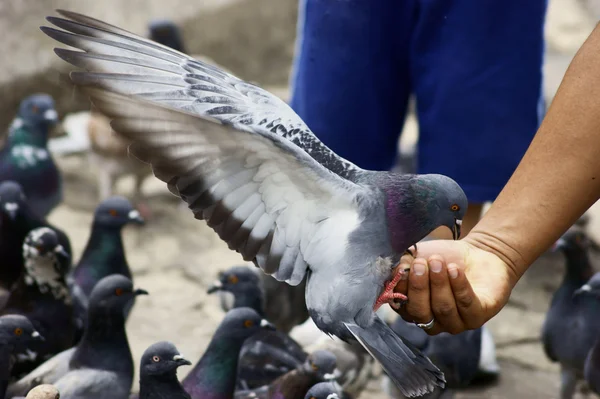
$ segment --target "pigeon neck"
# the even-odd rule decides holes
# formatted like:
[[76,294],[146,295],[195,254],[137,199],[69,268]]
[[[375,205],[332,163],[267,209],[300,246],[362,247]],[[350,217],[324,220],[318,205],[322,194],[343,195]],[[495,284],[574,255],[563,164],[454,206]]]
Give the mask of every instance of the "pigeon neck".
[[131,352],[129,346],[125,328],[125,320],[124,311],[116,311],[110,312],[103,308],[94,308],[91,304],[88,313],[88,318],[86,327],[82,338],[71,361],[71,368],[93,368],[103,370],[112,371],[133,377],[133,362]]
[[34,215],[30,208],[25,204],[21,204],[15,219],[11,220],[3,212],[0,216],[0,228],[10,234],[15,234],[23,237],[23,241],[26,235],[32,230],[45,224],[44,222]]
[[4,349],[3,351],[0,351],[0,398],[4,398],[6,394],[7,386],[8,388],[8,383],[11,377],[10,377],[12,366],[15,360],[8,350]]
[[220,336],[218,329],[214,337],[203,356],[185,379],[183,383],[184,388],[194,397],[199,397],[209,399],[228,399],[233,397],[237,374],[237,367],[239,354],[244,340]]
[[140,379],[140,386],[139,399],[165,398],[176,399],[191,398],[185,391],[179,381],[175,372],[159,375],[147,375],[142,372]]
[[25,293],[33,297],[38,296],[48,296],[54,299],[63,300],[70,305],[71,299],[64,276],[58,270],[64,270],[63,265],[59,264],[59,261],[55,255],[51,257],[25,257],[25,271],[21,276],[18,283],[18,289]]
[[38,147],[47,148],[49,127],[44,124],[33,124],[24,120],[21,120],[20,125],[12,130],[9,135],[7,145],[10,146],[22,144],[26,144]]
[[578,284],[578,286],[583,284],[589,280],[594,272],[590,263],[588,255],[584,250],[581,249],[565,250],[566,264],[565,280]]
[[247,307],[251,308],[257,312],[261,317],[264,317],[263,303],[262,299],[262,293],[259,287],[251,287],[243,291],[235,296],[234,308]]

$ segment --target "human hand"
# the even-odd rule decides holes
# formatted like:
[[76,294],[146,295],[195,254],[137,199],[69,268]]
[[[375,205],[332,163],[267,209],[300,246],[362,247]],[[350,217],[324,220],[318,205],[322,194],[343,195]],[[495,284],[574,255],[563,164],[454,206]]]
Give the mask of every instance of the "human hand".
[[400,281],[394,290],[408,296],[408,303],[397,311],[408,322],[426,323],[435,318],[435,323],[432,329],[426,331],[431,335],[446,331],[455,334],[470,329],[478,328],[498,313],[507,302],[511,292],[518,279],[512,268],[496,254],[476,240],[468,236],[460,241],[440,240],[428,241],[419,243],[415,259],[407,255],[401,259],[400,266],[404,269],[410,268],[408,279]]

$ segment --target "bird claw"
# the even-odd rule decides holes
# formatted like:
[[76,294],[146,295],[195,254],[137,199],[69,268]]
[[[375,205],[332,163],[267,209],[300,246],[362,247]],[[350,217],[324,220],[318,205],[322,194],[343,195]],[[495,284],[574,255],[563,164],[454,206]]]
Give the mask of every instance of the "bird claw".
[[374,306],[374,311],[377,311],[382,305],[387,303],[394,309],[398,310],[404,304],[409,300],[404,294],[394,292],[394,289],[398,283],[402,278],[407,271],[398,267],[395,272],[395,274],[391,281],[387,282],[381,295],[378,297]]

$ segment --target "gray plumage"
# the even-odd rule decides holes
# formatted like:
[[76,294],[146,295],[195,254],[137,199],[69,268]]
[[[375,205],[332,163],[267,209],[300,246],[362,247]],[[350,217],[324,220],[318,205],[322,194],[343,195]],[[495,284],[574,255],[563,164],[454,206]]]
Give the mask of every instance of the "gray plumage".
[[130,152],[151,165],[156,176],[167,183],[170,191],[184,200],[198,219],[205,220],[229,246],[278,280],[297,286],[306,275],[306,302],[309,313],[319,328],[346,340],[358,340],[381,364],[401,390],[408,396],[420,395],[444,384],[443,375],[424,355],[398,337],[375,315],[373,308],[394,299],[389,284],[393,268],[406,250],[439,226],[449,226],[455,238],[459,236],[461,220],[467,208],[466,195],[452,179],[439,175],[404,175],[363,170],[338,156],[320,142],[301,119],[280,99],[217,68],[103,22],[73,12],[59,11],[69,19],[49,17],[48,21],[65,31],[42,27],[44,32],[58,41],[84,51],[56,49],[56,53],[67,62],[88,71],[71,73],[71,79],[76,85],[85,87],[97,107],[112,119],[112,128],[132,142]]
[[[600,330],[595,330],[596,335],[594,344],[587,354],[584,365],[583,375],[591,390],[600,396]],[[600,307],[600,273],[596,273],[590,280],[576,291],[574,295],[577,297],[587,297],[591,301],[595,302],[597,311],[594,316],[590,315],[590,317],[597,318]],[[593,319],[588,321],[587,325],[580,326],[580,328],[584,328],[595,327],[595,323],[591,323]]]
[[69,349],[58,354],[9,387],[9,397],[23,395],[36,385],[47,383],[55,385],[59,390],[63,399],[128,399],[133,377],[133,361],[125,330],[124,309],[135,296],[148,293],[143,290],[134,290],[131,280],[121,275],[111,275],[101,280],[94,288],[90,297],[87,325],[82,339],[76,347]]
[[305,399],[342,399],[342,392],[340,392],[338,385],[333,382],[320,382],[309,389],[304,398]]
[[542,328],[542,340],[544,351],[550,360],[560,363],[561,369],[561,399],[568,399],[574,397],[577,381],[583,378],[584,363],[589,352],[596,340],[600,331],[600,319],[598,315],[600,308],[597,300],[592,296],[584,295],[574,296],[575,292],[590,279],[594,272],[590,262],[588,252],[590,248],[596,245],[579,227],[573,227],[562,236],[555,245],[555,249],[564,252],[566,260],[566,270],[562,283],[554,294]]
[[140,364],[140,399],[190,399],[190,396],[183,388],[177,377],[177,369],[182,366],[192,364],[180,354],[175,345],[169,342],[163,341],[154,344],[147,348],[142,356]]

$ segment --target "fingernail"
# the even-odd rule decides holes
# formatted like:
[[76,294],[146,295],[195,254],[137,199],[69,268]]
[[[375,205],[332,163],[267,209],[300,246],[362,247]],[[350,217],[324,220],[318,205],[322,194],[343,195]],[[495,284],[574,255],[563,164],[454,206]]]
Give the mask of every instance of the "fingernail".
[[414,270],[414,274],[418,276],[421,276],[425,274],[425,270],[426,268],[424,264],[420,263],[414,263],[412,267],[412,270]]
[[451,263],[448,267],[448,273],[451,279],[454,279],[458,277],[458,268],[456,265],[452,264]]
[[434,259],[429,262],[430,270],[435,273],[440,273],[442,269],[442,263],[441,261],[437,259]]

